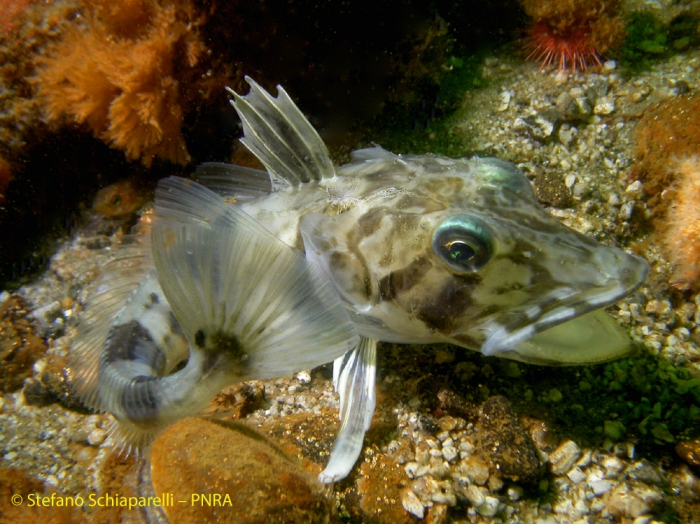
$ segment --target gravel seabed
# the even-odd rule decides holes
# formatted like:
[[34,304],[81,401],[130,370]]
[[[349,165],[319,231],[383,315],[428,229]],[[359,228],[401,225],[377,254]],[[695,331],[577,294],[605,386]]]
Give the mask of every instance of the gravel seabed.
[[[553,71],[545,72],[504,52],[485,59],[483,66],[489,87],[467,94],[464,120],[454,130],[464,135],[470,149],[515,162],[534,181],[544,174],[558,180],[554,185],[565,188],[573,203],[568,209],[549,208],[550,212],[568,226],[605,243],[629,247],[631,233],[629,223],[636,214],[649,215],[641,185],[630,178],[634,163],[632,146],[635,116],[657,102],[700,86],[700,52],[682,53],[638,76],[631,76],[610,60],[597,72],[578,74]],[[553,446],[534,440],[539,460],[550,470],[557,496],[554,503],[539,502],[525,494],[518,482],[504,482],[473,452],[480,438],[478,423],[446,415],[436,419],[437,427],[428,432],[422,420],[425,414],[420,398],[389,397],[396,374],[380,369],[379,390],[390,392],[379,398],[395,429],[391,440],[375,449],[403,467],[406,481],[399,500],[407,513],[431,522],[513,522],[564,523],[622,522],[641,524],[654,523],[654,511],[676,496],[700,501],[700,482],[697,471],[683,466],[667,472],[664,465],[637,457],[633,442],[608,443],[598,448],[583,447],[573,439],[564,439]],[[66,493],[79,493],[100,488],[99,471],[110,446],[105,431],[107,416],[76,413],[55,404],[43,406],[30,405],[21,391],[0,397],[0,454],[7,465],[30,471],[31,475]],[[112,254],[118,235],[110,219],[94,217],[61,244],[44,275],[18,289],[38,323],[40,333],[50,339],[46,358],[37,362],[30,382],[39,380],[49,361],[66,356],[90,286]],[[654,278],[612,312],[647,352],[700,372],[700,349],[689,336],[700,320],[700,294],[690,295],[685,304],[671,306],[668,278]],[[265,424],[279,417],[337,409],[337,400],[326,374],[311,371],[263,383],[266,403],[247,418],[251,424]],[[646,242],[645,255],[655,276],[670,276],[672,269],[652,237]],[[683,311],[684,322],[668,327],[678,310]],[[1,293],[0,303],[10,298],[8,293]]]

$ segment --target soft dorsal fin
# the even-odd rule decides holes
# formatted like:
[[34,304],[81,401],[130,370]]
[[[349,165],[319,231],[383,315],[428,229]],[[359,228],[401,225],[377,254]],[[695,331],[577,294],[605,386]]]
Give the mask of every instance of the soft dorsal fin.
[[356,150],[350,153],[352,163],[353,162],[366,162],[400,158],[399,156],[375,144],[373,147]]
[[230,164],[218,162],[206,162],[197,167],[195,173],[195,180],[225,199],[235,198],[238,203],[250,201],[268,195],[272,190],[272,183],[269,175],[266,171]]
[[265,166],[271,174],[284,180],[293,186],[312,181],[333,177],[335,170],[326,146],[316,131],[281,86],[277,86],[278,96],[274,98],[249,77],[244,77],[251,87],[247,96],[241,96],[227,88],[234,98],[231,102],[243,122],[244,137],[241,141]]

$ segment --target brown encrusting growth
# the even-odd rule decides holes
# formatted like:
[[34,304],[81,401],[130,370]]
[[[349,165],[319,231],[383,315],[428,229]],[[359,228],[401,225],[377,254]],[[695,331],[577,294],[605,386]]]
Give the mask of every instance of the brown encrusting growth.
[[0,10],[0,34],[9,34],[17,28],[18,23],[18,19],[23,12],[31,4],[33,0],[6,0],[2,2]]
[[14,294],[0,305],[0,394],[14,391],[21,387],[25,378],[31,376],[34,363],[45,353],[47,346],[43,339],[36,334],[20,297]]
[[202,22],[188,1],[130,0],[116,5],[101,1],[93,4],[85,27],[71,26],[63,39],[45,56],[37,58],[37,97],[48,122],[56,125],[70,121],[87,125],[93,134],[113,147],[123,150],[130,160],[139,160],[148,167],[157,158],[184,165],[191,160],[182,133],[184,106],[188,103],[183,92],[187,74],[198,65],[206,49],[196,29]]
[[519,0],[526,13],[532,20],[526,45],[530,53],[528,57],[537,60],[545,67],[556,64],[561,69],[584,69],[593,63],[600,65],[602,57],[609,51],[620,44],[625,34],[624,24],[620,13],[620,0]]
[[[73,495],[58,492],[34,478],[29,472],[9,467],[3,465],[0,469],[0,524],[35,524],[39,522],[46,524],[83,524],[91,521],[81,507],[52,505],[42,506],[34,501],[34,505],[29,505],[27,497],[31,494],[35,497],[37,495],[50,497],[53,492],[64,499]],[[15,505],[12,496],[21,496],[23,503]]]

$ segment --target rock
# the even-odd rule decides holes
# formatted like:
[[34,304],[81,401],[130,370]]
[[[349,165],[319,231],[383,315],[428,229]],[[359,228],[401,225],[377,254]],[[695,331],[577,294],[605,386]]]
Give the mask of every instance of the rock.
[[[171,493],[175,500],[187,500],[188,504],[177,504],[163,508],[172,524],[197,522],[296,523],[319,523],[329,521],[332,505],[323,495],[324,487],[280,450],[251,429],[236,423],[215,422],[197,418],[191,418],[180,421],[166,430],[153,444],[151,460],[151,475],[156,495]],[[193,499],[194,495],[218,496],[219,504],[198,502]]]
[[614,490],[610,497],[605,505],[605,509],[613,516],[619,518],[635,518],[650,513],[654,508],[662,499],[661,493],[648,488],[639,488],[632,490],[628,486],[623,484]]
[[494,517],[498,511],[499,501],[496,497],[486,496],[483,503],[477,508],[478,513],[485,517]]
[[695,438],[687,441],[679,442],[675,447],[676,452],[681,459],[688,464],[693,466],[700,467],[700,437]]
[[593,113],[604,116],[612,114],[615,110],[615,99],[609,96],[602,96],[597,100],[593,109]]
[[577,444],[571,440],[567,440],[551,453],[549,457],[551,466],[551,470],[554,475],[564,475],[572,468],[581,455],[581,450]]
[[520,424],[507,399],[501,396],[491,397],[483,406],[479,422],[481,427],[477,434],[481,435],[477,445],[478,453],[484,461],[492,464],[492,473],[517,482],[531,482],[537,479],[542,472],[534,443],[525,430]]
[[473,485],[469,485],[465,491],[465,495],[469,502],[475,507],[479,507],[484,503],[485,497],[481,490],[477,486]]
[[420,500],[410,488],[405,488],[401,490],[401,502],[404,509],[408,512],[420,519],[424,519],[424,507]]
[[641,481],[647,484],[661,485],[663,482],[663,477],[659,474],[651,463],[645,459],[642,460],[634,464],[627,473],[631,479]]
[[669,481],[669,486],[674,493],[680,494],[682,498],[689,502],[694,503],[700,501],[700,479],[692,473],[687,465],[683,465],[671,474]]
[[458,471],[460,475],[479,485],[485,484],[489,476],[489,465],[475,456],[468,456],[459,463]]
[[536,196],[540,203],[560,209],[566,208],[571,206],[573,202],[571,194],[560,174],[549,170],[544,170],[536,178],[533,183]]

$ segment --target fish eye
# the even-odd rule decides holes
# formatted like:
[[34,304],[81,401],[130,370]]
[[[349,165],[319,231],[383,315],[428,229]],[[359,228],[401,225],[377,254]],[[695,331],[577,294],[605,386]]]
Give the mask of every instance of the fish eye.
[[494,249],[493,236],[488,226],[478,218],[466,215],[458,215],[447,219],[438,226],[433,237],[433,250],[438,256],[445,263],[452,269],[459,272],[476,272],[485,266],[492,257]]

